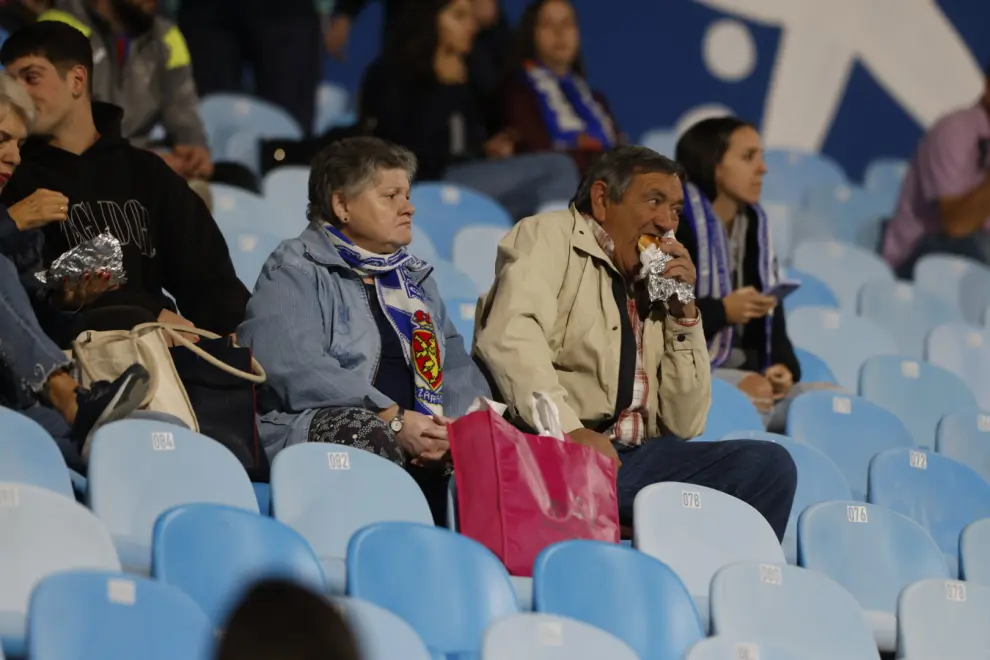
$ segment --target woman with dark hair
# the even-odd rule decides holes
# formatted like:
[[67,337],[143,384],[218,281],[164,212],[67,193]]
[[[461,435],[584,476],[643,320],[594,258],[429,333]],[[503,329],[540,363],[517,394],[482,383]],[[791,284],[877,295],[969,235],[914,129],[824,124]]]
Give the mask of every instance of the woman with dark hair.
[[570,158],[550,153],[515,156],[515,139],[510,130],[496,131],[497,119],[489,110],[493,101],[485,94],[484,83],[473,76],[468,60],[476,37],[476,17],[471,0],[421,0],[407,5],[395,31],[400,37],[391,41],[383,56],[369,67],[362,87],[361,118],[374,126],[375,135],[408,147],[418,158],[420,179],[452,181],[496,198],[517,219],[533,213],[544,203],[569,199],[579,183],[578,174]]
[[560,151],[569,153],[583,174],[599,154],[621,142],[617,126],[603,95],[588,86],[580,48],[580,33],[575,9],[568,0],[536,0],[526,8],[518,28],[514,69],[504,86],[501,94],[507,126],[515,132],[517,152]]
[[[737,385],[768,416],[776,403],[814,386],[797,384],[801,377],[800,366],[787,334],[785,316],[776,298],[762,294],[778,282],[778,265],[773,249],[767,218],[759,204],[763,177],[766,172],[760,135],[752,125],[735,117],[705,119],[689,128],[676,145],[676,158],[686,172],[684,215],[677,230],[677,239],[686,246],[698,268],[697,295],[714,374]],[[774,430],[782,426],[784,410],[769,421]]]

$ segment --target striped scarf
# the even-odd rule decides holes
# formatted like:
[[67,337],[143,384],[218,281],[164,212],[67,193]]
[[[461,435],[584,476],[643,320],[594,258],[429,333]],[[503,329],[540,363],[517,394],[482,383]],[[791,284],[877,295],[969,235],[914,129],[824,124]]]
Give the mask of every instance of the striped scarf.
[[554,150],[572,150],[603,151],[612,148],[616,142],[616,131],[610,116],[595,98],[584,79],[577,75],[572,74],[559,78],[539,63],[530,61],[525,64],[526,79],[539,100],[541,114],[548,131]]

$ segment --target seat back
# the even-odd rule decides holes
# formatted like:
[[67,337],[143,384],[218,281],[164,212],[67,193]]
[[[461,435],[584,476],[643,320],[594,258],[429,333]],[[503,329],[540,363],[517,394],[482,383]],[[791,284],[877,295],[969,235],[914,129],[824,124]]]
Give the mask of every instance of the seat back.
[[976,658],[985,656],[990,646],[990,626],[986,625],[990,617],[990,586],[932,578],[907,586],[901,594],[898,603],[897,649],[899,658]]
[[213,629],[208,618],[190,598],[174,587],[139,577],[106,572],[74,571],[51,576],[40,584],[32,597],[29,616],[30,660],[88,660],[95,657],[104,660],[170,660],[180,658],[192,660],[208,660],[213,657]]
[[915,266],[914,277],[917,286],[942,298],[957,308],[966,322],[976,326],[982,325],[984,311],[990,303],[990,268],[974,260],[959,256],[946,254],[933,254],[922,257]]
[[876,195],[886,201],[888,209],[893,209],[896,204],[904,178],[908,169],[908,162],[902,159],[882,157],[874,160],[867,166],[864,176],[864,187]]
[[862,187],[847,183],[838,184],[813,185],[808,191],[797,214],[795,225],[795,240],[799,245],[809,240],[835,240],[873,252],[877,247],[883,218],[890,213],[891,208],[883,198]]
[[801,370],[801,381],[807,383],[828,383],[833,385],[837,384],[836,378],[828,365],[821,358],[807,350],[795,347],[794,350],[796,356]]
[[972,411],[967,410],[951,413],[942,418],[937,427],[935,448],[938,453],[965,464],[977,472],[985,480],[990,484],[990,413],[978,410]]
[[770,149],[765,152],[764,159],[768,170],[765,177],[762,198],[767,201],[784,202],[795,208],[799,208],[803,203],[808,190],[814,186],[829,185],[835,186],[845,182],[846,178],[841,166],[829,157],[823,154],[808,151],[785,149]]
[[296,237],[305,228],[307,221],[309,167],[294,165],[276,168],[267,174],[261,184],[262,195],[269,210],[269,217],[266,227],[269,231],[283,239]]
[[799,308],[811,306],[816,307],[839,308],[839,300],[826,282],[813,275],[793,268],[788,268],[785,272],[786,279],[800,282],[801,286],[788,296],[782,304],[786,313],[790,313]]
[[436,526],[411,523],[378,523],[363,528],[352,537],[347,552],[347,595],[367,600],[394,613],[410,624],[433,654],[470,654],[479,652],[484,631],[497,618],[519,612],[516,596],[504,566],[487,548],[468,538]]
[[12,482],[29,484],[48,489],[69,498],[74,498],[73,488],[66,463],[56,443],[47,431],[35,421],[11,409],[0,407],[0,482]]
[[837,297],[841,308],[846,312],[852,314],[856,312],[860,288],[866,283],[877,280],[894,281],[894,275],[889,265],[870,249],[833,240],[811,240],[800,243],[794,251],[793,259],[794,267],[815,276],[827,284]]
[[320,559],[330,590],[342,594],[346,585],[345,561],[349,541],[356,531],[372,523],[398,521],[432,524],[433,518],[423,493],[410,475],[401,467],[373,453],[348,446],[315,443],[291,446],[279,452],[273,461],[271,475],[273,517],[299,532],[307,541]]
[[279,521],[241,509],[211,504],[190,504],[170,509],[159,517],[154,529],[152,574],[161,582],[175,586],[190,596],[211,619],[217,628],[223,627],[233,609],[254,583],[270,578],[289,580],[319,593],[325,592],[325,582],[318,559],[301,535]]
[[497,621],[486,630],[483,640],[481,660],[497,660],[508,658],[519,660],[598,660],[602,658],[613,660],[638,660],[639,656],[622,641],[610,634],[592,626],[572,619],[545,614],[525,613],[503,618]]
[[281,239],[273,234],[263,231],[227,227],[222,229],[222,233],[227,244],[231,259],[238,278],[249,290],[253,290],[264,265],[273,252],[280,246]]
[[990,371],[990,334],[979,328],[961,323],[950,323],[937,326],[929,334],[927,344],[927,361],[951,371],[967,383],[981,408],[990,409],[990,380],[985,377]]
[[883,279],[867,282],[859,291],[858,308],[860,315],[869,318],[889,332],[897,343],[899,353],[917,359],[924,358],[926,338],[931,329],[940,324],[960,320],[960,314],[954,306],[937,296],[906,282]]
[[960,536],[959,559],[959,579],[990,586],[990,518],[984,518],[971,523],[964,528]]
[[507,233],[509,229],[499,226],[483,226],[468,226],[460,229],[454,237],[453,244],[453,263],[471,278],[477,286],[479,291],[486,291],[490,289],[494,281],[495,273],[495,267],[498,245]]
[[533,581],[535,610],[578,620],[601,629],[622,640],[643,660],[678,659],[695,643],[704,637],[701,622],[690,595],[682,582],[670,567],[644,554],[623,546],[584,540],[558,543],[543,550],[534,563]]
[[218,93],[209,95],[200,101],[199,113],[204,123],[211,152],[215,161],[231,161],[241,163],[257,174],[260,169],[257,140],[272,138],[297,139],[303,137],[303,131],[291,115],[283,108],[258,98],[239,94]]
[[788,413],[787,434],[795,440],[809,444],[824,453],[839,467],[850,488],[853,499],[866,500],[869,461],[877,454],[888,449],[914,446],[913,438],[898,418],[892,413],[860,397],[825,391],[812,391],[794,398]]
[[258,502],[249,478],[240,462],[226,447],[207,437],[184,428],[150,420],[122,420],[99,428],[94,435],[90,459],[87,499],[91,510],[101,519],[113,538],[122,562],[128,571],[146,574],[150,571],[153,529],[159,515],[175,506],[191,503],[212,503],[237,507],[258,514]]
[[759,413],[749,398],[733,384],[714,377],[711,382],[711,392],[712,402],[706,420],[705,431],[693,441],[716,441],[729,432],[751,430],[756,431],[763,430],[765,425]]
[[513,222],[507,211],[494,200],[476,191],[451,183],[417,183],[412,187],[411,200],[416,209],[415,221],[427,234],[432,240],[440,258],[449,261],[453,260],[454,238],[460,229],[471,226],[489,226],[507,231],[513,227]]
[[431,660],[431,656],[425,645],[414,629],[402,619],[391,612],[369,602],[357,598],[337,597],[334,601],[354,635],[363,660]]
[[694,645],[684,660],[745,660],[749,658],[755,658],[759,660],[805,660],[810,656],[781,646],[773,642],[758,642],[738,641],[734,639],[720,636],[706,639]]

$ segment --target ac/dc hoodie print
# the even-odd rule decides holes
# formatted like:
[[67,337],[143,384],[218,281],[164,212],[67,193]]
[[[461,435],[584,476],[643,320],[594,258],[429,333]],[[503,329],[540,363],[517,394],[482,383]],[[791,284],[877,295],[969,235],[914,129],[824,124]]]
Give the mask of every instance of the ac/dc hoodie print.
[[169,305],[164,290],[174,296],[180,314],[198,327],[222,334],[232,334],[243,319],[249,292],[236,276],[226,242],[204,202],[156,154],[131,146],[120,134],[121,109],[114,105],[93,102],[93,116],[100,138],[80,156],[50,145],[46,137],[31,137],[22,149],[22,162],[0,195],[0,200],[10,206],[40,188],[58,191],[70,198],[68,220],[45,225],[43,259],[45,268],[62,253],[104,232],[110,231],[121,243],[127,282],[118,290],[104,293],[91,307],[122,305],[142,307],[156,316]]

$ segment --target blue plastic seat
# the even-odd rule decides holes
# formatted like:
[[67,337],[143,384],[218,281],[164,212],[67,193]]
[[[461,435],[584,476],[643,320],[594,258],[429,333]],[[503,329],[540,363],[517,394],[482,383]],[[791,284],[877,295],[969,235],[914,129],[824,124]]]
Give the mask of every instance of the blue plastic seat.
[[768,149],[764,154],[764,160],[768,171],[764,179],[762,200],[788,203],[793,208],[799,208],[803,203],[807,192],[814,186],[828,185],[835,186],[846,182],[846,177],[842,169],[834,160],[823,154],[805,151],[781,149]]
[[715,441],[721,439],[725,434],[736,431],[757,430],[761,431],[765,429],[763,419],[749,398],[733,384],[718,378],[712,378],[711,385],[711,392],[712,402],[706,420],[706,424],[704,432],[692,441]]
[[787,434],[795,440],[809,444],[819,450],[832,460],[840,470],[848,483],[853,500],[866,500],[869,464],[875,455],[885,450],[902,447],[914,447],[913,438],[900,420],[892,413],[862,398],[825,391],[815,391],[800,395],[792,402],[787,419]]
[[959,310],[966,322],[976,326],[982,325],[985,311],[990,303],[990,268],[979,262],[959,256],[944,254],[932,254],[921,258],[915,266],[914,277],[917,286],[942,298]]
[[959,546],[959,578],[968,582],[975,582],[983,585],[990,586],[990,518],[984,518],[971,523],[964,528],[960,536]]
[[103,572],[73,571],[48,577],[38,586],[31,599],[29,619],[30,660],[89,660],[93,658],[104,660],[171,660],[180,658],[192,660],[209,660],[213,657],[214,635],[209,619],[191,599],[179,590],[162,583],[134,576]]
[[26,620],[30,596],[37,583],[46,576],[66,570],[85,569],[120,571],[120,564],[112,540],[101,522],[83,506],[71,499],[47,489],[25,484],[0,483],[0,640],[7,656],[20,657],[25,653]]
[[29,484],[48,489],[71,499],[75,498],[68,469],[57,444],[46,430],[35,421],[11,409],[0,407],[0,482],[13,482]]
[[784,273],[785,279],[801,282],[800,287],[786,297],[782,304],[786,314],[802,307],[818,307],[839,308],[839,301],[829,285],[814,275],[792,268],[787,268]]
[[269,232],[284,239],[296,237],[307,227],[308,187],[310,172],[308,167],[294,165],[276,168],[267,174],[261,183],[262,194],[269,212],[264,226]]
[[315,135],[321,135],[335,127],[351,125],[354,121],[354,113],[351,107],[351,98],[347,89],[339,85],[324,81],[317,87],[316,113],[314,119],[313,131]]
[[412,229],[412,241],[408,247],[409,253],[432,265],[439,260],[436,250],[431,239],[414,218]]
[[986,481],[990,484],[990,413],[977,410],[973,411],[960,411],[946,415],[939,423],[937,428],[935,449],[938,453],[967,465],[978,473]]
[[920,359],[924,356],[927,335],[936,325],[961,320],[956,308],[937,296],[904,281],[877,280],[866,283],[859,291],[858,312],[887,330],[897,343],[898,353]]
[[810,657],[798,651],[793,651],[774,642],[763,642],[741,641],[725,637],[713,637],[704,640],[695,645],[683,660],[739,660],[749,658],[755,658],[759,660],[806,660]]
[[820,502],[851,499],[851,492],[844,476],[835,463],[822,452],[811,445],[795,441],[785,436],[769,433],[730,433],[722,440],[745,439],[760,439],[774,442],[787,449],[797,468],[798,474],[797,485],[784,537],[781,544],[788,563],[797,564],[797,525],[799,516],[807,507]]
[[838,298],[840,308],[849,313],[856,313],[860,288],[866,283],[877,280],[893,281],[894,276],[889,265],[872,251],[858,246],[835,241],[822,241],[817,240],[800,243],[794,251],[793,262],[795,268],[808,273],[825,282]]
[[899,195],[902,183],[908,169],[908,162],[902,159],[884,157],[875,159],[867,166],[864,176],[864,185],[867,190],[885,201],[892,215]]
[[578,540],[555,544],[543,550],[534,563],[534,602],[536,611],[572,618],[604,630],[624,642],[643,660],[679,660],[692,645],[704,637],[702,625],[690,595],[682,582],[669,566],[644,554],[623,546],[599,542]]
[[545,614],[525,613],[502,618],[493,624],[486,630],[483,640],[481,660],[499,660],[510,658],[517,660],[598,660],[605,658],[612,660],[638,660],[639,656],[622,641],[610,634],[590,625],[573,619]]
[[147,420],[122,420],[99,428],[94,435],[89,467],[88,503],[93,512],[102,520],[113,538],[123,565],[131,572],[148,574],[151,568],[153,529],[159,515],[176,506],[193,503],[212,503],[237,507],[258,514],[258,503],[251,483],[240,462],[227,448],[210,438],[180,427]]
[[958,576],[959,537],[964,528],[972,522],[990,516],[990,486],[972,469],[945,456],[920,450],[896,449],[883,452],[871,461],[869,473],[869,501],[889,508],[913,519],[927,529],[943,552],[952,577]]
[[809,351],[795,347],[794,350],[800,366],[801,372],[801,381],[807,383],[829,383],[837,386],[836,378],[828,365],[820,357]]
[[[270,206],[263,197],[238,187],[219,183],[211,183],[210,187],[213,200],[212,214],[222,232],[230,230],[239,231],[269,231],[271,227],[278,227],[273,217]],[[301,221],[298,226],[305,227],[305,221]]]
[[513,227],[513,222],[507,211],[492,199],[480,193],[452,183],[417,183],[412,187],[411,200],[416,209],[414,221],[423,229],[433,242],[440,258],[449,261],[453,260],[454,237],[460,229],[471,226],[489,226],[507,231]]
[[393,613],[369,602],[355,598],[335,597],[334,602],[354,634],[363,660],[431,660],[431,655],[422,640],[411,626]]
[[444,300],[448,316],[455,328],[462,337],[464,341],[465,349],[470,353],[474,336],[475,320],[475,314],[478,297],[472,298],[453,298]]
[[442,260],[438,260],[430,264],[434,267],[430,276],[436,283],[441,295],[444,300],[477,300],[481,291],[473,279],[450,262]]
[[403,468],[370,452],[346,446],[315,443],[291,446],[279,452],[273,461],[271,473],[273,517],[298,531],[308,542],[320,559],[330,591],[343,594],[346,584],[345,560],[349,541],[356,531],[369,524],[396,521],[433,524],[432,514],[419,486]]
[[801,513],[798,529],[799,565],[823,573],[851,592],[866,612],[880,651],[891,652],[896,648],[896,624],[897,598],[903,588],[912,582],[930,578],[948,579],[948,569],[938,546],[925,529],[908,517],[880,506],[848,501],[817,503]]
[[928,449],[935,447],[936,430],[942,418],[947,414],[962,410],[976,410],[976,402],[968,386],[950,371],[927,363],[895,356],[877,356],[867,360],[861,369],[859,390],[862,397],[881,406],[897,415],[914,438],[916,446]]
[[807,192],[801,207],[795,217],[795,240],[797,244],[810,240],[838,240],[871,251],[875,250],[879,242],[880,231],[883,219],[891,214],[892,208],[885,199],[864,188],[847,183],[838,184],[813,185]]
[[411,523],[377,523],[361,529],[351,539],[347,552],[348,595],[366,600],[389,610],[406,621],[416,630],[432,653],[469,657],[479,652],[484,631],[495,619],[519,612],[516,597],[507,573],[499,560],[485,547],[468,538],[436,526]]
[[674,158],[678,136],[675,130],[664,128],[653,128],[648,130],[640,137],[639,144],[649,148],[658,153],[666,156],[670,158]]
[[838,310],[819,307],[802,307],[788,314],[787,319],[789,336],[795,345],[813,353],[825,361],[835,376],[838,385],[852,392],[857,392],[861,365],[873,355],[897,354],[897,346],[888,332],[868,319]]
[[990,587],[980,584],[931,579],[907,586],[901,594],[898,603],[898,658],[915,659],[981,658],[986,656],[990,643]]
[[477,286],[479,291],[488,291],[494,282],[496,256],[499,243],[507,233],[507,228],[492,226],[468,226],[459,230],[454,237],[453,246],[453,262],[460,270],[469,275]]
[[254,172],[259,172],[258,140],[270,138],[283,138],[296,139],[302,137],[303,132],[291,115],[282,108],[258,98],[237,94],[220,93],[210,95],[202,99],[199,106],[199,112],[206,129],[210,150],[215,161],[231,161],[241,163]]
[[253,229],[239,229],[227,227],[221,229],[228,247],[230,255],[236,274],[249,290],[253,290],[264,265],[270,256],[278,247],[283,240],[270,233]]
[[990,378],[986,378],[990,370],[990,333],[980,328],[961,323],[951,323],[938,326],[932,330],[928,337],[927,348],[927,357],[928,361],[951,371],[967,383],[981,408],[990,409]]
[[210,618],[216,628],[222,628],[239,601],[255,582],[270,578],[289,580],[318,593],[325,592],[325,582],[318,558],[301,535],[278,521],[242,509],[211,504],[190,504],[177,507],[163,513],[155,523],[152,573],[157,580],[176,587],[189,595]]
[[803,653],[808,660],[879,660],[879,654],[872,634],[861,607],[850,593],[821,573],[793,566],[747,562],[725,567],[716,574],[712,583],[711,598],[713,634],[734,639],[769,639],[786,649]]

